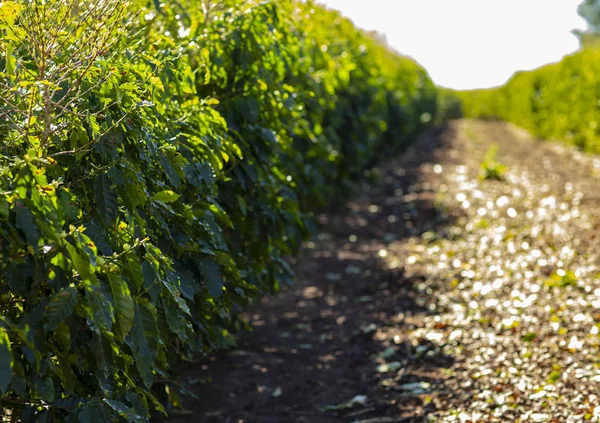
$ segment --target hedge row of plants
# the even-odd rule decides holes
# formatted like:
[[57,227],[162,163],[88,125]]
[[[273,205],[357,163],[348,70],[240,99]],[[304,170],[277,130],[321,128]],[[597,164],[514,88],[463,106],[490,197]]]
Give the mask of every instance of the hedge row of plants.
[[504,86],[491,89],[460,92],[455,93],[461,100],[463,113],[466,117],[489,118],[498,118],[512,122],[527,129],[541,138],[562,140],[589,152],[600,152],[600,49],[590,48],[566,57],[558,63],[548,65],[532,71],[516,73]]
[[456,91],[448,88],[438,87],[437,90],[437,123],[442,124],[451,119],[458,119],[463,117],[462,102]]
[[235,313],[255,296],[273,292],[293,279],[287,260],[311,231],[312,214],[384,154],[399,150],[436,117],[436,91],[426,72],[411,60],[388,49],[380,40],[355,28],[351,22],[310,2],[234,0],[130,0],[16,0],[0,2],[0,377],[1,408],[12,422],[75,422],[148,421],[151,411],[163,412],[179,404],[179,386],[170,375],[184,361],[233,343],[232,333],[244,326]]

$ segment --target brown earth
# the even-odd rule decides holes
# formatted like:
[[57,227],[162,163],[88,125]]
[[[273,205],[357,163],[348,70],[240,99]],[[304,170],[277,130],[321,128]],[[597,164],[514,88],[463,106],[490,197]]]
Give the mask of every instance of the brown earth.
[[[185,398],[185,407],[193,413],[172,418],[171,422],[349,422],[372,423],[405,422],[485,422],[489,421],[554,422],[599,421],[600,409],[594,390],[600,382],[598,366],[600,287],[597,250],[599,160],[555,144],[538,142],[517,128],[504,123],[461,120],[421,137],[405,154],[380,168],[378,182],[362,186],[361,193],[334,213],[319,215],[320,233],[294,265],[298,277],[295,286],[252,306],[246,315],[256,330],[243,336],[237,351],[226,352],[186,369],[184,381],[212,379],[212,383],[189,385],[197,398]],[[483,167],[489,171],[498,170],[499,181],[481,179],[484,157],[494,143],[501,148]]]

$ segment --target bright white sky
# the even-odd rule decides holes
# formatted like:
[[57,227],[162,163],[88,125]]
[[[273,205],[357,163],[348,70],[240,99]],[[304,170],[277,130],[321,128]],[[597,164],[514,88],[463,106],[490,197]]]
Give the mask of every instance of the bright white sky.
[[425,67],[437,85],[459,89],[477,88],[501,85],[517,70],[532,69],[547,63],[558,61],[561,57],[578,49],[578,40],[569,31],[578,28],[585,28],[585,22],[577,14],[576,10],[580,0],[318,0],[328,6],[339,10],[359,27],[384,33],[390,45],[397,50],[412,57]]

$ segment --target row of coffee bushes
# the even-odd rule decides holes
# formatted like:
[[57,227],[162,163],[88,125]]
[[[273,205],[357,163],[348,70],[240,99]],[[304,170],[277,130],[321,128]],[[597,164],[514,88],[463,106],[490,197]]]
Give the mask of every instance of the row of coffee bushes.
[[437,94],[437,123],[443,123],[452,119],[458,119],[463,117],[462,106],[462,101],[454,90],[442,87],[438,87]]
[[436,90],[423,68],[387,48],[380,40],[355,28],[349,20],[310,2],[235,0],[165,0],[161,2],[106,0],[14,0],[0,3],[0,138],[0,386],[4,413],[24,422],[148,421],[150,410],[163,411],[178,403],[179,386],[170,374],[182,361],[233,343],[232,334],[242,325],[234,316],[252,297],[277,290],[293,278],[285,258],[295,253],[311,227],[312,213],[384,154],[396,151],[436,118]]
[[504,86],[492,89],[457,92],[456,95],[460,98],[464,115],[468,117],[498,118],[512,122],[529,130],[534,134],[542,138],[562,140],[589,152],[600,152],[600,50],[591,48],[566,57],[558,63],[551,64],[532,71],[516,73]]

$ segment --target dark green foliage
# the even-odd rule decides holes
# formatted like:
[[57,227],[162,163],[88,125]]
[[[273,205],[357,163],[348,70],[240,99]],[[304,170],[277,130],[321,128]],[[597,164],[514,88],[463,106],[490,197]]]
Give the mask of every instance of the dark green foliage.
[[150,410],[163,410],[163,404],[178,404],[177,386],[169,375],[183,359],[233,344],[232,334],[242,325],[235,316],[251,297],[276,291],[293,278],[285,257],[295,253],[310,229],[313,209],[323,205],[384,154],[398,150],[436,117],[436,91],[425,71],[409,59],[397,55],[338,15],[310,3],[227,0],[218,2],[168,1],[160,3],[105,1],[20,0],[1,4],[0,118],[2,149],[0,160],[0,390],[6,395],[4,405],[27,421],[105,422],[121,420],[148,421]]

